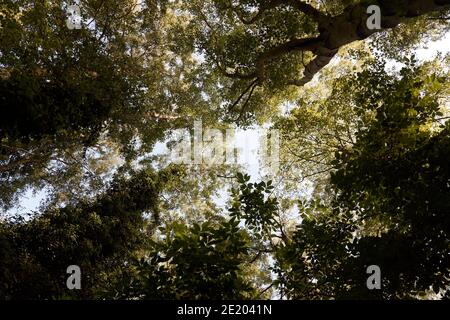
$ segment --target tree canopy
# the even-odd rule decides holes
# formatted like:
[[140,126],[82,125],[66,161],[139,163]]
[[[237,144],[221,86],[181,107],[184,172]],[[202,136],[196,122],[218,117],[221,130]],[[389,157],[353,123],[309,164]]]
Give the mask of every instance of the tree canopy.
[[[6,0],[0,6],[0,299],[432,299],[444,299],[450,296],[450,57],[448,51],[420,60],[415,54],[428,43],[450,38],[450,0],[221,0],[193,1],[143,0],[20,1]],[[267,148],[273,153],[278,146],[279,171],[256,175],[240,163],[177,163],[171,156],[180,140],[180,130],[194,138],[188,158],[197,152],[196,121],[202,121],[201,144],[217,155],[213,132],[264,128],[279,132],[279,145]],[[82,287],[75,291],[67,287],[67,267],[80,266]],[[381,268],[381,287],[373,290],[367,286],[369,265]],[[23,209],[25,194],[45,194],[36,210]],[[68,27],[70,5],[79,8],[79,27]],[[370,6],[380,8],[380,28],[370,28],[367,22],[373,15]]]

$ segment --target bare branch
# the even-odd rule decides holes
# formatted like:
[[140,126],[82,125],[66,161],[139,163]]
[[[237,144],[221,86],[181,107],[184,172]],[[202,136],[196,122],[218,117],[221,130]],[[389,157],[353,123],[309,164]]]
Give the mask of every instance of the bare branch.
[[274,286],[274,283],[271,284],[266,288],[259,293],[258,296],[259,297],[261,296]]
[[234,121],[236,122],[239,122],[244,114],[247,106],[250,100],[253,95],[255,89],[258,85],[258,79],[256,79],[253,83],[253,85],[249,94],[245,102],[241,108],[238,118]]
[[251,90],[253,90],[250,92],[253,92],[254,88],[258,81],[258,79],[255,79],[241,94],[238,98],[229,109],[231,110],[235,109],[235,108],[237,105],[242,99],[245,95],[245,94]]

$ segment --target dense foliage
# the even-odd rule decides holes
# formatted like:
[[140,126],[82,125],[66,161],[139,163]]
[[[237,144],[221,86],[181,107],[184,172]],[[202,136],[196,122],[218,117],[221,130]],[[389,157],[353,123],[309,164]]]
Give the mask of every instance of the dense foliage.
[[[7,0],[0,7],[0,299],[400,299],[449,298],[450,278],[450,57],[443,54],[426,61],[414,59],[414,51],[430,40],[448,39],[450,0],[321,0],[239,0],[178,1],[156,0],[80,0],[81,28],[67,28],[67,9],[72,1],[54,0],[41,1]],[[201,120],[204,128],[270,128],[280,130],[280,173],[255,177],[238,164],[188,165],[171,163],[171,158],[161,154],[161,144],[173,149],[179,139],[178,128],[192,133],[195,121]],[[368,5],[379,5],[383,16],[380,30],[366,27]],[[68,265],[80,266],[82,289],[70,290],[66,285]],[[366,284],[370,264],[381,268],[381,290],[370,290]],[[40,207],[31,212],[20,207],[26,195],[44,194]]]

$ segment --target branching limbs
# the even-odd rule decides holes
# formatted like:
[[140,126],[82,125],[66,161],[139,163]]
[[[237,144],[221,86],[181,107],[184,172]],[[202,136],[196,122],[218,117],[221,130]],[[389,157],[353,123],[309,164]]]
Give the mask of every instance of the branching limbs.
[[[219,71],[227,77],[242,80],[252,81],[250,85],[232,106],[234,109],[248,92],[253,92],[255,87],[264,83],[267,78],[266,71],[270,63],[274,60],[295,51],[300,51],[303,56],[305,52],[310,52],[315,56],[312,60],[306,63],[302,60],[304,70],[300,79],[287,80],[286,85],[302,86],[311,81],[314,76],[329,63],[341,47],[352,42],[365,39],[374,33],[379,32],[366,29],[364,21],[367,17],[367,3],[361,3],[349,5],[338,16],[331,16],[327,13],[302,0],[268,0],[260,2],[259,8],[252,13],[244,10],[240,4],[234,4],[229,0],[226,9],[231,10],[245,26],[259,22],[264,16],[269,15],[269,11],[283,6],[289,7],[302,13],[306,17],[315,21],[317,25],[317,33],[303,38],[295,38],[285,42],[268,48],[259,54],[253,61],[248,63],[249,72],[241,72],[243,70],[229,71],[227,67],[218,63],[220,59],[216,59]],[[407,10],[406,4],[399,0],[382,0],[380,4],[382,7],[391,6],[393,1],[398,8],[397,13],[391,16],[386,17],[382,30],[395,27],[402,22],[414,16],[424,15],[433,12],[446,11],[450,4],[450,0],[442,0],[438,3],[425,0],[412,0],[415,9],[414,14]],[[246,99],[242,111],[248,103]],[[443,14],[445,20],[449,14]]]
[[312,38],[294,39],[272,48],[260,55],[256,63],[256,71],[257,77],[263,81],[265,78],[265,70],[268,63],[272,60],[281,56],[295,51],[299,51],[303,52],[308,51],[315,52],[320,45],[321,41],[320,37],[316,37]]
[[[242,103],[237,121],[241,119],[244,112],[256,88],[264,83],[267,78],[266,70],[270,62],[282,56],[295,51],[300,51],[303,57],[305,52],[309,51],[316,54],[317,49],[322,46],[322,40],[320,35],[316,37],[295,38],[268,49],[257,56],[253,63],[253,71],[231,70],[216,56],[214,60],[219,71],[226,77],[241,80],[249,80],[249,84],[230,107],[230,110],[235,110],[238,104]],[[256,23],[266,14],[271,10],[283,6],[290,7],[303,13],[305,17],[309,17],[313,19],[320,25],[328,16],[313,6],[300,0],[271,0],[262,2],[258,10],[250,17],[246,17],[244,10],[237,5],[229,1],[226,9],[231,10],[244,25],[250,25]],[[315,72],[320,71],[319,64],[315,64],[305,65],[302,57],[302,63],[308,71],[303,80],[287,82],[287,84],[307,83],[311,79]],[[217,30],[209,23],[208,18],[200,8],[200,16],[212,33],[212,35],[217,45]]]
[[[315,37],[299,39],[293,39],[270,49],[260,55],[256,62],[256,69],[253,73],[244,74],[236,72],[231,73],[226,71],[226,69],[218,64],[219,68],[225,76],[233,78],[248,79],[258,78],[263,83],[265,76],[265,67],[269,61],[280,56],[296,50],[304,52],[305,51],[313,51],[317,48],[320,41],[320,35],[319,37]],[[271,0],[263,3],[256,14],[250,18],[244,18],[241,11],[237,6],[233,6],[230,1],[229,7],[238,17],[241,22],[247,25],[255,23],[269,10],[283,5],[292,7],[296,9],[315,20],[320,24],[325,20],[328,16],[308,3],[298,0]]]
[[[241,101],[245,95],[249,92],[248,96],[240,110],[240,113],[236,121],[240,120],[256,87],[264,82],[266,78],[266,69],[270,61],[288,53],[301,50],[302,54],[306,51],[315,52],[320,46],[321,41],[320,38],[305,38],[303,39],[294,39],[266,51],[259,56],[256,61],[256,67],[254,72],[248,74],[236,73],[230,73],[225,70],[218,64],[219,68],[224,75],[231,78],[246,80],[246,79],[253,80],[233,104],[229,110],[233,110]],[[329,60],[318,57],[305,66],[304,77],[296,82],[292,81],[286,84],[298,85],[302,85],[310,81],[316,72],[317,73],[322,67],[322,66],[327,64],[334,54],[329,59]]]
[[248,93],[247,97],[245,101],[240,109],[238,117],[234,121],[239,122],[244,114],[247,106],[255,90],[259,83],[258,77],[257,79],[256,77],[250,84],[241,94],[238,98],[233,104],[230,108],[230,111],[233,111],[240,102],[245,96]]

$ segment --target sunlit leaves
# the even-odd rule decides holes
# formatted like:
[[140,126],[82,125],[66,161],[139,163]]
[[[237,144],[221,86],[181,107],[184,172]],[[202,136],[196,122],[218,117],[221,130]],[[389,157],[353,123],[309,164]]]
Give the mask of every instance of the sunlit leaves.
[[275,214],[278,204],[277,199],[270,196],[273,190],[272,181],[255,183],[248,183],[250,176],[239,173],[237,175],[237,179],[239,183],[239,189],[233,191],[234,199],[233,203],[230,209],[230,216],[235,218],[238,220],[244,220],[246,226],[261,236],[266,235],[276,228]]

